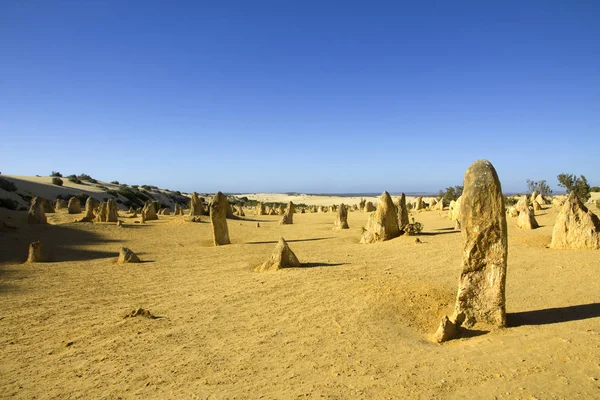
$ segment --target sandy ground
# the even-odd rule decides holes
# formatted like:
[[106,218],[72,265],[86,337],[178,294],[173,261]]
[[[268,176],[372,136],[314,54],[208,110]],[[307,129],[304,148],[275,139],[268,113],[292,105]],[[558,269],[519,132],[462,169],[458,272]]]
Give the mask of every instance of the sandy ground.
[[[123,229],[114,224],[68,223],[78,216],[49,213],[50,226],[24,225],[25,213],[0,209],[0,218],[20,227],[0,234],[0,398],[132,398],[267,399],[320,398],[337,399],[470,398],[575,399],[600,397],[600,251],[548,250],[556,209],[538,211],[539,229],[524,232],[515,227],[516,219],[509,219],[509,258],[507,288],[508,329],[489,331],[477,327],[470,336],[439,345],[429,341],[442,316],[452,311],[460,269],[461,239],[444,212],[430,211],[413,215],[425,226],[421,245],[410,236],[370,245],[359,244],[359,236],[369,214],[351,212],[348,219],[351,229],[340,232],[332,231],[333,214],[295,214],[293,225],[279,226],[275,216],[249,216],[244,220],[228,220],[232,245],[212,247],[210,223],[189,223],[185,217],[165,216],[141,226],[122,213]],[[258,274],[251,270],[267,258],[281,235],[287,240],[304,267]],[[24,265],[28,243],[41,239],[54,262]],[[145,261],[141,264],[114,265],[120,246],[130,247]],[[144,307],[160,318],[123,318],[136,307]]]
[[[255,200],[267,203],[287,203],[291,200],[294,204],[319,205],[327,206],[344,203],[344,204],[349,205],[359,204],[362,199],[373,202],[376,205],[379,201],[379,196],[375,196],[371,197],[367,196],[351,196],[347,197],[322,195],[309,195],[305,194],[291,195],[276,193],[255,193],[251,194],[241,194],[237,197],[246,197],[250,200]],[[416,197],[412,196],[406,196],[407,203],[416,200]],[[435,197],[423,197],[424,202],[428,202]],[[392,196],[393,200],[396,201],[400,196]]]

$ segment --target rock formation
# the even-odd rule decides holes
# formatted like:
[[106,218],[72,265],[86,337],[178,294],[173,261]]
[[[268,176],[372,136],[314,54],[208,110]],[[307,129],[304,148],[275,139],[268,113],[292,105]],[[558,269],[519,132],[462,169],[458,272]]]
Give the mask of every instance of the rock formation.
[[279,224],[293,224],[293,215],[295,211],[295,208],[291,200],[288,204],[287,208],[284,212],[280,221],[279,220]]
[[422,197],[418,197],[415,202],[414,210],[418,211],[423,209],[424,207],[423,205],[423,201]]
[[404,193],[402,193],[400,198],[398,202],[398,211],[397,215],[399,227],[401,230],[407,225],[410,223],[408,210],[406,202],[406,197]]
[[203,198],[200,198],[196,192],[193,192],[190,202],[190,205],[189,216],[195,216],[206,215],[206,211],[203,204],[204,200]]
[[29,209],[27,217],[27,224],[46,224],[47,220],[44,209],[44,200],[40,197],[34,197],[31,201],[30,209]]
[[269,259],[255,269],[256,272],[275,271],[282,268],[295,267],[300,267],[301,265],[297,257],[289,247],[286,241],[281,236],[274,251],[271,255]]
[[525,207],[519,213],[517,221],[517,226],[522,229],[535,229],[539,227],[539,226],[536,220],[533,211],[529,207]]
[[506,326],[505,295],[505,286],[508,248],[506,218],[502,190],[496,171],[490,162],[485,160],[477,160],[467,170],[464,177],[464,189],[461,201],[461,218],[463,249],[462,269],[454,313],[451,319],[443,320],[435,336],[437,341],[451,340],[456,329],[462,325],[469,327],[479,321],[496,327]]
[[364,207],[363,211],[366,212],[372,212],[376,210],[376,208],[371,201],[367,201]]
[[277,214],[279,215],[283,215],[285,212],[285,210],[282,204],[280,204],[277,208]]
[[383,241],[391,239],[400,235],[397,217],[394,205],[388,192],[383,192],[380,198],[380,201],[376,210],[373,214],[370,215],[366,226],[364,229],[360,242],[363,243],[373,243],[379,241]]
[[38,262],[42,262],[46,261],[45,256],[44,258],[42,243],[39,241],[35,241],[37,242],[33,242],[29,245],[27,262],[32,262],[30,263]]
[[158,216],[155,209],[154,205],[151,201],[147,201],[144,206],[141,213],[142,215],[142,220],[143,222],[151,220],[158,220]]
[[342,203],[339,207],[337,211],[336,220],[335,218],[333,229],[336,230],[349,229],[349,224],[348,226],[347,219],[348,211],[345,205]]
[[574,192],[571,192],[562,207],[557,217],[553,230],[552,239],[550,247],[557,249],[600,249],[600,219],[593,212],[589,211]]
[[259,202],[258,203],[256,207],[256,215],[267,215],[267,213],[265,209],[265,205],[263,203]]
[[67,206],[69,215],[70,214],[77,214],[81,213],[81,205],[80,200],[76,197],[71,197],[68,202],[68,206]]
[[80,222],[91,222],[95,219],[94,210],[96,201],[91,197],[88,197],[86,201],[85,208],[85,213],[84,217],[80,219]]
[[66,201],[62,199],[57,199],[55,205],[55,210],[57,211],[65,209],[68,207]]
[[129,263],[140,263],[141,261],[137,255],[131,250],[129,248],[123,247],[120,250],[118,260],[117,258],[117,262],[118,264]]
[[118,207],[114,199],[109,199],[106,204],[107,204],[107,207],[106,222],[117,222],[118,220]]
[[46,199],[42,199],[43,203],[44,210],[46,214],[55,212],[52,202]]
[[225,195],[221,192],[217,192],[209,204],[210,214],[210,219],[213,232],[213,238],[215,246],[225,245],[230,243],[228,228],[226,217],[229,204]]

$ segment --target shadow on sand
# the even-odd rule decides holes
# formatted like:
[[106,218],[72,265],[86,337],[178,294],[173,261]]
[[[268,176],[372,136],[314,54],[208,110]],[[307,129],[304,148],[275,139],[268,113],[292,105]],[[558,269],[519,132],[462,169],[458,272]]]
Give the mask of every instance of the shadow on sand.
[[4,235],[0,241],[0,264],[10,262],[22,263],[26,261],[28,253],[29,244],[35,241],[42,241],[44,252],[49,262],[80,261],[104,258],[111,258],[118,255],[119,246],[115,245],[115,250],[111,252],[85,249],[81,248],[101,243],[120,243],[120,241],[105,239],[100,235],[83,229],[79,229],[72,225],[25,225],[8,235]]
[[[321,238],[300,239],[285,240],[289,243],[299,242],[316,241],[333,239],[333,237],[323,237]],[[251,242],[247,242],[244,244],[275,244],[279,242],[275,239],[274,241],[269,241]]]
[[417,235],[422,236],[433,236],[449,234],[453,234],[460,233],[460,231],[458,230],[454,230],[452,227],[451,229],[453,230],[445,230],[437,232],[422,232]]
[[539,310],[514,313],[507,314],[507,327],[514,327],[532,325],[544,325],[558,323],[581,320],[600,317],[600,303],[587,304],[572,306],[557,308],[551,308]]
[[329,263],[319,262],[315,262],[313,263],[301,263],[301,266],[298,268],[306,268],[325,267],[334,267],[351,264],[349,263]]

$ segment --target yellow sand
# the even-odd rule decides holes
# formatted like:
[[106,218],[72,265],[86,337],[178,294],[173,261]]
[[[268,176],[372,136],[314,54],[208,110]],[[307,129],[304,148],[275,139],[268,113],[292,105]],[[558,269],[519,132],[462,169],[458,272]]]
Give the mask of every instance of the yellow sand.
[[[600,251],[548,250],[556,210],[548,209],[537,213],[540,230],[522,231],[515,227],[516,219],[509,219],[509,245],[507,303],[510,328],[489,332],[474,332],[474,336],[439,345],[428,341],[444,314],[452,313],[461,259],[461,238],[443,212],[432,211],[412,215],[424,224],[423,244],[415,244],[412,236],[370,245],[358,244],[368,213],[349,212],[349,231],[332,231],[333,214],[295,214],[293,225],[277,225],[277,217],[249,215],[244,221],[228,220],[232,245],[212,247],[210,224],[185,222],[186,217],[166,216],[141,226],[122,214],[125,226],[118,229],[115,224],[67,223],[77,215],[48,214],[51,226],[24,225],[25,213],[0,209],[0,219],[19,225],[19,230],[0,232],[0,398],[144,398],[253,399],[326,398],[331,399],[490,398],[598,398],[600,391]],[[282,235],[305,267],[260,274],[251,271],[268,257]],[[24,265],[28,243],[41,240],[56,262]],[[122,245],[133,249],[145,263],[124,265],[113,264]],[[139,306],[162,318],[122,318]]]

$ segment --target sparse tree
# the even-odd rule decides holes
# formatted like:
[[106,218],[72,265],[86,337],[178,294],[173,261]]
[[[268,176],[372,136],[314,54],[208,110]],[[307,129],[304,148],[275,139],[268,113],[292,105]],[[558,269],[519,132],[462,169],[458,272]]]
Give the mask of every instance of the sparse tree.
[[536,191],[543,196],[551,195],[552,194],[552,190],[546,182],[545,180],[535,181],[528,179],[526,181],[528,189],[528,194],[532,194],[535,190]]
[[565,188],[568,193],[575,192],[578,197],[584,202],[588,201],[591,196],[590,193],[591,188],[586,179],[584,175],[577,176],[573,174],[568,174],[562,173],[557,176],[558,185]]
[[452,187],[448,187],[444,190],[446,191],[441,190],[439,191],[438,196],[442,198],[442,200],[446,203],[448,203],[453,200],[457,200],[462,194],[464,187],[462,186],[457,186],[459,185]]

